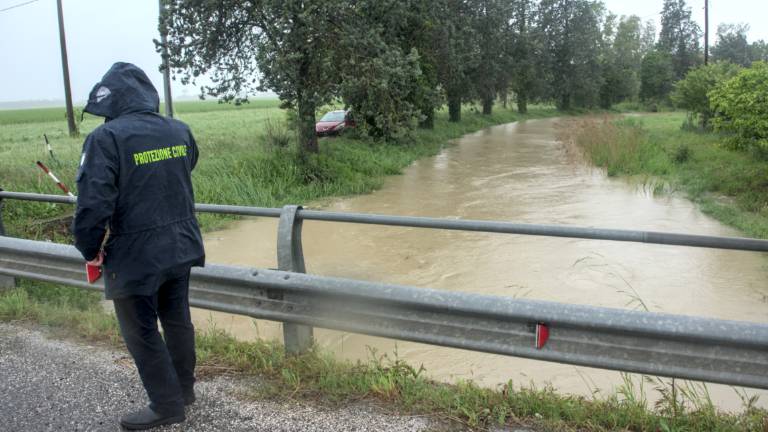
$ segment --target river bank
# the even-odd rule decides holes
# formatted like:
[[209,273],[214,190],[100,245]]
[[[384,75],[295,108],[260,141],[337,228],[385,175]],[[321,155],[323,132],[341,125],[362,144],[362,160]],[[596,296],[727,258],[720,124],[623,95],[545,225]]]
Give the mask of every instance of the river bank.
[[649,186],[656,193],[680,193],[697,204],[703,212],[751,237],[768,239],[768,160],[746,151],[728,150],[725,135],[682,128],[686,121],[685,113],[673,112],[630,117],[620,121],[610,117],[574,120],[565,123],[560,132],[561,138],[584,152],[591,163],[604,169],[608,176],[634,176]]
[[[307,221],[303,225],[302,241],[306,265],[309,273],[420,287],[622,309],[647,308],[651,311],[765,323],[765,280],[768,276],[765,257],[755,253],[584,240],[490,234]],[[655,195],[640,183],[609,177],[580,160],[556,139],[555,129],[571,119],[533,119],[494,127],[464,136],[434,157],[423,158],[410,166],[401,175],[387,178],[382,188],[370,194],[313,203],[326,211],[508,221],[738,237],[738,232],[701,213],[696,204],[679,196]],[[589,397],[613,395],[625,385],[625,375],[615,372],[451,349],[350,333],[319,329],[314,333],[319,346],[341,360],[366,361],[370,350],[393,355],[416,367],[423,366],[427,377],[446,383],[469,380],[483,387],[498,390],[512,380],[516,385],[550,387],[560,393]],[[275,268],[277,222],[269,217],[240,220],[226,229],[206,234],[207,253],[215,262],[263,268]],[[281,339],[281,324],[200,310],[193,314],[200,329],[211,323],[244,341]],[[706,394],[717,408],[737,412],[743,408],[741,398],[731,387],[690,383]],[[642,376],[631,376],[651,405],[662,396]],[[747,390],[748,395],[762,396],[759,406],[766,409],[766,392]]]

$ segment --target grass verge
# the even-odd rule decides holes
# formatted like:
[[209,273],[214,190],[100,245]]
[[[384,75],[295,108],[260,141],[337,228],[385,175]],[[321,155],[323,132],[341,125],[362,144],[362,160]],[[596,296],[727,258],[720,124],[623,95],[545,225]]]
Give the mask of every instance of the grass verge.
[[[337,360],[330,354],[318,349],[298,357],[286,357],[281,344],[267,341],[242,342],[216,328],[197,335],[198,375],[232,374],[257,376],[262,384],[253,390],[252,398],[298,399],[334,406],[370,400],[400,413],[431,416],[437,420],[448,420],[454,427],[480,430],[503,425],[526,425],[545,430],[586,431],[765,431],[768,412],[754,407],[756,400],[745,400],[743,413],[735,414],[718,412],[706,394],[706,388],[689,383],[670,384],[657,378],[625,375],[625,383],[615,395],[600,399],[558,394],[554,389],[517,386],[510,382],[496,389],[481,388],[470,381],[460,381],[454,384],[439,383],[427,378],[423,368],[416,368],[393,356],[371,352],[368,361],[349,362]],[[0,293],[0,321],[30,322],[42,324],[77,337],[122,348],[114,315],[102,308],[99,293],[24,281],[19,288]],[[644,385],[650,385],[663,396],[655,405],[649,406]]]
[[682,129],[686,119],[685,113],[676,112],[618,119],[612,117],[573,119],[560,132],[561,138],[579,148],[595,166],[604,168],[609,176],[641,176],[659,192],[679,191],[698,204],[703,212],[753,237],[768,238],[768,161],[756,157],[750,153],[730,150],[723,146],[724,137],[718,134]]

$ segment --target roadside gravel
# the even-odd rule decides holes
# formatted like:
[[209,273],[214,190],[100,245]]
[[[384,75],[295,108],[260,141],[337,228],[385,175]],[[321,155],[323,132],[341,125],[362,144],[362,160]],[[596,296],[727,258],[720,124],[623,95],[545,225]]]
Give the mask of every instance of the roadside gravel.
[[[0,323],[0,430],[15,431],[121,431],[118,420],[122,414],[141,408],[147,401],[134,366],[125,353],[82,343],[52,339],[42,332],[11,324]],[[246,401],[236,396],[246,391],[246,384],[238,380],[220,377],[199,382],[197,386],[198,400],[187,412],[187,419],[183,424],[155,429],[159,431],[323,431],[433,431],[441,428],[424,417],[395,416],[382,413],[367,405],[351,406],[338,410],[329,410],[305,404],[264,401]]]

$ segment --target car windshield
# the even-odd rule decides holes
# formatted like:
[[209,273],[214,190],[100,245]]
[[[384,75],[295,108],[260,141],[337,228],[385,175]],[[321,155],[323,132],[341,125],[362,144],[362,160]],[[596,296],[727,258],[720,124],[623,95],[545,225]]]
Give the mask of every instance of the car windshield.
[[338,122],[343,121],[345,117],[345,113],[342,111],[333,111],[325,114],[320,120],[322,122]]

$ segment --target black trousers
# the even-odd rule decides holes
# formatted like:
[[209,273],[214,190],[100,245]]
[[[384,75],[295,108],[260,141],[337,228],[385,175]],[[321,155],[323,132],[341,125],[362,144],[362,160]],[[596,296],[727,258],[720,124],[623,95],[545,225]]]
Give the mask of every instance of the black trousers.
[[[196,364],[194,330],[191,320],[188,297],[189,287],[189,267],[182,271],[172,272],[168,274],[155,295],[149,296],[133,296],[114,300],[115,309],[121,332],[127,347],[134,360],[143,384],[150,400],[150,408],[161,414],[174,415],[183,413],[184,409],[183,395],[193,392],[194,380],[194,369]],[[163,326],[164,340],[158,330],[158,318]]]

